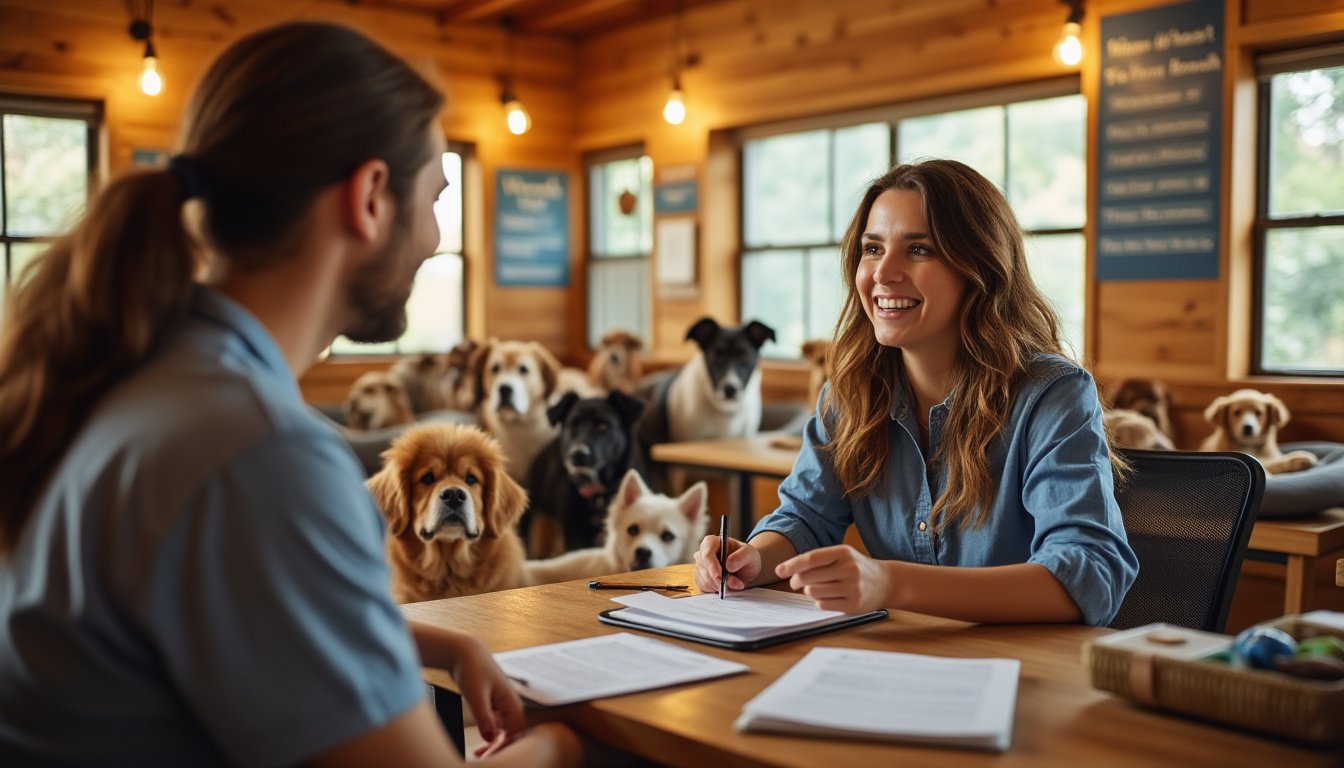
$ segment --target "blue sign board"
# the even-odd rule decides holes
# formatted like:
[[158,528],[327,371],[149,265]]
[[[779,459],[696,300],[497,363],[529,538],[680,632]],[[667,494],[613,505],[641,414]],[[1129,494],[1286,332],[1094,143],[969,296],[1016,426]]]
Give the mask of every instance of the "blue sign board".
[[1101,26],[1101,76],[1099,99],[1096,247],[1098,280],[1194,279],[1219,277],[1220,210],[1224,53],[1224,0],[1197,0],[1123,15],[1102,17]]
[[569,222],[567,176],[565,172],[500,169],[497,174],[495,204],[495,256],[496,284],[503,286],[567,286],[569,282]]
[[660,214],[694,213],[698,208],[697,189],[697,182],[693,179],[681,181],[660,183],[655,186],[655,213]]

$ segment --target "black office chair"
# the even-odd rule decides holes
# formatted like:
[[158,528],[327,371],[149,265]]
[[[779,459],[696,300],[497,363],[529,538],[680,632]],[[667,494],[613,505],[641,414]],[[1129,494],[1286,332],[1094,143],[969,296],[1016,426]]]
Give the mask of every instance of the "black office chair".
[[1121,630],[1158,621],[1211,632],[1223,632],[1242,561],[1264,490],[1265,473],[1257,459],[1243,453],[1124,450],[1134,470],[1117,488],[1117,496],[1128,538],[1140,562],[1140,572],[1110,627]]

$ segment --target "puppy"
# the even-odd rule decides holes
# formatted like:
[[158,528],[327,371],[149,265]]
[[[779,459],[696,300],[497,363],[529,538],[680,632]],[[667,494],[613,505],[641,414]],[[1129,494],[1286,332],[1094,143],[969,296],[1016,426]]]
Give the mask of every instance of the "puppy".
[[706,508],[707,490],[705,482],[698,482],[676,499],[650,492],[637,471],[631,469],[623,477],[607,518],[605,546],[574,551],[553,559],[527,561],[525,571],[530,584],[540,584],[662,567],[691,561],[704,533],[708,516]]
[[528,470],[536,456],[559,432],[547,416],[548,402],[557,389],[560,364],[552,354],[537,342],[505,341],[490,340],[477,350],[474,369],[479,417],[482,427],[499,441],[505,455],[507,471],[518,483],[525,483]]
[[446,407],[469,412],[474,410],[477,404],[474,400],[475,384],[471,371],[472,365],[472,356],[480,345],[472,339],[465,338],[447,352],[444,359],[443,397]]
[[1175,446],[1167,436],[1160,431],[1156,423],[1149,417],[1137,411],[1126,409],[1108,409],[1103,416],[1106,431],[1112,443],[1118,447],[1148,450],[1175,450]]
[[1170,414],[1171,399],[1168,388],[1161,380],[1141,378],[1130,378],[1123,381],[1117,390],[1112,403],[1114,408],[1135,411],[1152,420],[1168,441],[1174,443],[1176,436]]
[[619,391],[632,396],[635,392],[643,372],[641,352],[644,346],[639,338],[623,330],[615,330],[607,333],[602,337],[600,345],[589,365],[587,374],[590,384],[606,392]]
[[343,404],[348,426],[356,430],[370,430],[414,422],[412,406],[405,388],[398,378],[386,372],[371,371],[363,374],[354,382]]
[[425,353],[404,358],[392,365],[388,372],[401,382],[408,396],[413,412],[418,414],[447,407],[447,402],[444,391],[446,371],[443,360],[434,354]]
[[826,365],[830,342],[825,339],[811,339],[803,343],[801,347],[802,356],[809,364],[809,383],[807,401],[809,407],[815,408],[822,387],[825,383],[828,375]]
[[1261,461],[1266,471],[1272,474],[1300,471],[1314,466],[1318,461],[1315,455],[1306,451],[1294,451],[1286,455],[1281,452],[1277,443],[1277,430],[1289,422],[1290,413],[1284,403],[1276,396],[1251,389],[1240,389],[1229,395],[1216,398],[1205,410],[1204,418],[1215,426],[1215,431],[1201,444],[1201,451],[1238,451],[1251,454]]
[[530,557],[544,557],[598,544],[610,501],[616,493],[616,487],[627,470],[645,471],[643,455],[633,430],[645,406],[644,401],[614,390],[603,398],[580,398],[576,393],[568,393],[548,409],[548,419],[561,430],[559,434],[538,456],[529,470],[527,487],[533,489],[531,503],[520,525]]
[[504,458],[496,441],[476,428],[459,424],[437,423],[412,428],[397,438],[383,455],[384,467],[365,482],[387,522],[387,553],[392,569],[392,593],[398,603],[476,594],[524,585],[524,552],[515,528],[527,502],[525,491],[504,472]]

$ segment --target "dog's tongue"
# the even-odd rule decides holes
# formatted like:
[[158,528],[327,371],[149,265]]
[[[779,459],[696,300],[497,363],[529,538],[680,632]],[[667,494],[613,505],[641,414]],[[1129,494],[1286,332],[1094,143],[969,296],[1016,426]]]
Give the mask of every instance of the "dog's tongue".
[[606,488],[602,485],[597,483],[586,483],[578,486],[577,490],[582,498],[589,499],[603,492]]

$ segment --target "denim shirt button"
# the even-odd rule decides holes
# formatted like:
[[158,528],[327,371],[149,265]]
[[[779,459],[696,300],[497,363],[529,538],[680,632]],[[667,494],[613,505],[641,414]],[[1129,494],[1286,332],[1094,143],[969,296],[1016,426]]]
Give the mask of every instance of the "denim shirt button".
[[918,530],[922,532],[926,530],[927,526],[926,521],[919,521],[918,526]]

